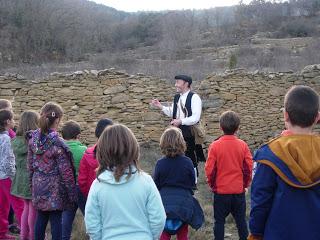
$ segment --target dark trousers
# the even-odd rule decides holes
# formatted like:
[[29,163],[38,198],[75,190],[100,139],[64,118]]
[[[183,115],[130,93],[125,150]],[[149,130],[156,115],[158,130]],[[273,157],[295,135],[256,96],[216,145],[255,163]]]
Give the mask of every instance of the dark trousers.
[[198,162],[206,162],[206,158],[205,158],[202,146],[202,144],[195,144],[195,148],[196,156]]
[[78,199],[76,204],[73,209],[70,209],[63,211],[62,216],[62,240],[69,240],[71,236],[72,231],[72,227],[75,216],[78,208],[80,209],[84,217],[86,199],[85,197],[80,190],[79,186],[77,184],[77,191]]
[[180,125],[180,128],[182,132],[184,139],[186,143],[187,148],[185,154],[188,157],[192,160],[194,167],[195,168],[197,173],[197,177],[199,176],[198,167],[198,162],[195,151],[196,151],[195,139],[191,132],[190,126],[182,125]]
[[248,236],[248,230],[246,220],[246,206],[245,193],[239,194],[218,194],[214,193],[214,201],[213,205],[214,211],[214,240],[224,240],[224,230],[225,218],[231,213],[235,220],[238,231],[239,237],[240,240],[246,240]]
[[198,167],[198,163],[195,152],[195,144],[194,137],[190,137],[188,138],[184,138],[186,143],[187,147],[185,154],[188,157],[192,160],[194,167],[195,169],[196,167],[197,177],[199,176]]
[[62,211],[42,211],[38,210],[37,213],[37,217],[35,227],[35,240],[44,240],[45,238],[45,232],[48,221],[50,220],[51,230],[52,240],[61,240],[62,238]]

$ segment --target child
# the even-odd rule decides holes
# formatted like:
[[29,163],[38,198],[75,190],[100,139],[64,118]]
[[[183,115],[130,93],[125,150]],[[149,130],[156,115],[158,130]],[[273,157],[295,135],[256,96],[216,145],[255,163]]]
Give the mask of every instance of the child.
[[35,240],[43,240],[45,237],[45,231],[49,218],[51,225],[52,240],[60,240],[62,235],[62,226],[61,221],[62,211],[69,208],[72,208],[77,199],[76,195],[74,169],[71,152],[62,139],[58,136],[57,129],[63,115],[63,111],[60,105],[52,102],[47,102],[42,108],[40,113],[39,128],[32,133],[32,137],[29,142],[28,159],[28,165],[30,172],[30,177],[32,185],[32,198],[33,204],[37,212],[37,217],[35,227]]
[[320,118],[319,113],[319,96],[312,88],[305,86],[294,86],[289,90],[285,96],[284,105],[284,119],[287,130],[283,132],[280,137],[274,139],[260,148],[254,156],[254,160],[258,162],[258,166],[253,181],[251,191],[251,209],[249,225],[251,235],[249,239],[280,240],[299,240],[303,239],[314,240],[320,240],[320,234],[319,222],[320,210],[320,136],[312,133],[313,128]]
[[[78,139],[80,135],[81,131],[80,125],[76,122],[71,120],[66,122],[62,127],[62,136],[70,150],[72,154],[77,177],[78,173],[79,165],[81,159],[87,147],[81,143]],[[75,207],[69,210],[65,210],[62,214],[62,240],[69,240],[71,235],[72,229],[72,224],[74,220],[77,209],[79,208],[84,215],[85,203],[85,199],[83,195],[80,191],[77,185],[77,190],[78,200]]]
[[[80,162],[78,180],[79,187],[85,198],[87,198],[92,182],[95,180],[96,176],[96,171],[98,167],[99,164],[97,159],[96,159],[95,155],[96,143],[93,147],[89,147],[84,154],[84,155]],[[95,131],[95,135],[97,139],[99,138],[105,128],[113,124],[112,120],[108,119],[109,118],[105,118],[98,121]]]
[[127,240],[140,239],[149,240],[158,239],[165,223],[165,213],[159,193],[151,177],[138,168],[139,154],[140,156],[138,142],[130,129],[123,125],[112,125],[105,129],[98,141],[97,146],[97,158],[99,162],[99,167],[97,173],[97,178],[93,183],[90,189],[85,211],[85,221],[87,232],[92,240]]
[[[20,229],[18,225],[14,223],[14,211],[12,207],[12,203],[10,203],[10,209],[8,218],[9,224],[9,232],[13,233],[14,234],[18,234],[20,233]],[[6,99],[0,99],[0,110],[8,110],[12,112],[12,105],[10,101]],[[17,206],[15,206],[16,212],[18,207],[19,210],[18,211],[22,212],[23,204],[23,202],[19,199],[11,195],[10,197],[14,199],[13,202],[17,204]],[[11,139],[14,139],[16,135],[15,131],[13,129],[9,129],[9,131],[8,132]],[[17,217],[18,223],[19,224],[20,222],[19,217]]]
[[181,130],[174,127],[170,127],[164,131],[160,139],[160,148],[165,157],[158,160],[154,171],[154,180],[157,187],[160,192],[161,196],[166,212],[167,217],[165,229],[162,233],[160,240],[166,240],[171,238],[171,235],[177,234],[177,240],[188,240],[188,225],[190,225],[196,229],[200,228],[204,221],[204,217],[202,209],[196,199],[192,196],[195,185],[195,172],[191,159],[185,156],[186,145]]
[[14,239],[16,238],[8,234],[8,218],[10,207],[10,196],[11,180],[15,174],[15,160],[13,152],[11,147],[11,143],[8,131],[13,128],[14,124],[13,115],[11,111],[7,110],[0,110],[0,207],[0,239]]
[[29,172],[27,169],[27,154],[28,150],[27,146],[27,142],[29,139],[31,134],[30,130],[34,130],[38,128],[39,118],[39,114],[35,112],[31,111],[26,111],[22,113],[17,131],[17,136],[12,142],[12,148],[15,156],[16,162],[16,173],[12,185],[11,190],[11,194],[22,199],[23,199],[24,205],[23,211],[21,219],[21,225],[20,240],[27,240],[25,239],[34,240],[34,228],[36,213],[31,200],[32,199],[30,185],[28,184],[29,180]]
[[209,147],[208,156],[205,166],[205,171],[207,179],[207,182],[214,194],[214,201],[213,205],[214,211],[214,235],[216,240],[224,240],[224,230],[225,218],[231,213],[235,220],[238,230],[240,240],[246,240],[248,236],[248,230],[245,216],[246,214],[246,205],[245,192],[251,182],[252,166],[252,156],[248,147],[245,142],[237,138],[235,134],[239,128],[240,120],[237,114],[232,111],[225,111],[220,117],[220,128],[223,132],[225,134],[213,142]]

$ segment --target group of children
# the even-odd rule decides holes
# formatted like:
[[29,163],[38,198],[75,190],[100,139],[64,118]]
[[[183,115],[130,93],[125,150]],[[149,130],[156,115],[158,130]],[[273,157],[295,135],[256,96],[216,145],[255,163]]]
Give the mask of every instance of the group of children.
[[[14,211],[16,220],[20,228],[20,239],[24,240],[39,239],[45,239],[45,233],[47,224],[50,219],[52,239],[70,239],[74,217],[78,207],[84,213],[86,198],[91,184],[95,177],[95,171],[99,162],[93,157],[93,150],[89,149],[78,140],[81,131],[78,123],[74,121],[67,121],[62,127],[62,140],[57,132],[58,127],[63,115],[63,109],[58,104],[50,102],[44,105],[39,114],[33,111],[26,111],[22,113],[16,133],[13,131],[14,125],[12,106],[8,100],[0,99],[0,182],[0,239],[17,239],[8,233],[8,217],[10,206]],[[105,127],[113,123],[108,119],[102,119],[97,123],[96,138],[100,136]],[[80,168],[81,173],[77,174]],[[79,184],[76,182],[79,177]]]
[[[91,239],[158,239],[165,240],[176,234],[178,240],[188,240],[188,227],[199,229],[204,221],[204,215],[200,205],[194,196],[195,184],[195,174],[192,161],[184,155],[186,144],[179,128],[170,127],[164,131],[160,139],[160,149],[164,156],[157,161],[152,177],[142,171],[139,165],[140,150],[138,142],[130,129],[121,124],[115,124],[109,119],[101,119],[96,126],[97,143],[89,149],[78,140],[81,131],[79,123],[72,121],[65,122],[61,129],[62,139],[57,132],[64,110],[58,104],[51,102],[45,104],[39,114],[32,111],[22,112],[16,134],[12,130],[14,126],[13,113],[11,103],[5,99],[0,101],[0,239],[15,239],[8,232],[8,217],[10,206],[14,209],[17,221],[21,228],[20,239],[45,239],[45,229],[50,219],[52,240],[70,239],[74,217],[78,207],[84,215],[86,230]],[[237,137],[236,133],[240,125],[240,118],[235,112],[227,111],[220,116],[220,125],[223,135],[214,141],[209,147],[205,170],[208,184],[213,192],[214,224],[214,238],[218,240],[224,239],[224,226],[226,217],[231,213],[235,220],[241,240],[248,239],[253,240],[320,239],[320,232],[317,224],[320,213],[320,140],[319,136],[312,133],[312,129],[319,119],[319,96],[312,88],[305,86],[295,86],[286,93],[284,104],[284,118],[286,129],[281,135],[260,148],[254,156],[257,166],[251,189],[251,210],[249,223],[250,235],[246,220],[246,200],[245,195],[252,180],[252,156],[246,143]]]

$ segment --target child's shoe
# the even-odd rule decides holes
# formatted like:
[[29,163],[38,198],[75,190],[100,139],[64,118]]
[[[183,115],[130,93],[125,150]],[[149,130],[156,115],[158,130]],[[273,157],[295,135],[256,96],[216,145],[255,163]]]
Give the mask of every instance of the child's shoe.
[[12,234],[20,234],[20,229],[16,224],[12,224],[10,225],[9,226],[9,232]]

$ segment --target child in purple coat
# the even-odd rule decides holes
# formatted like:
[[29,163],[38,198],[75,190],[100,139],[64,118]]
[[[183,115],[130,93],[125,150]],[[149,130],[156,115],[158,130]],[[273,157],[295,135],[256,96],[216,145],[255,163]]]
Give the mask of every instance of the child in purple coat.
[[32,133],[32,137],[29,142],[28,159],[28,165],[30,172],[30,177],[32,188],[32,194],[33,204],[37,212],[37,218],[35,226],[35,240],[43,240],[45,237],[45,230],[49,219],[51,224],[51,232],[53,240],[60,240],[62,237],[62,228],[61,219],[63,210],[72,208],[77,199],[75,180],[75,172],[73,164],[71,152],[64,142],[59,136],[57,132],[58,126],[63,115],[63,111],[60,105],[52,102],[47,102],[42,108],[40,114],[39,128]]

